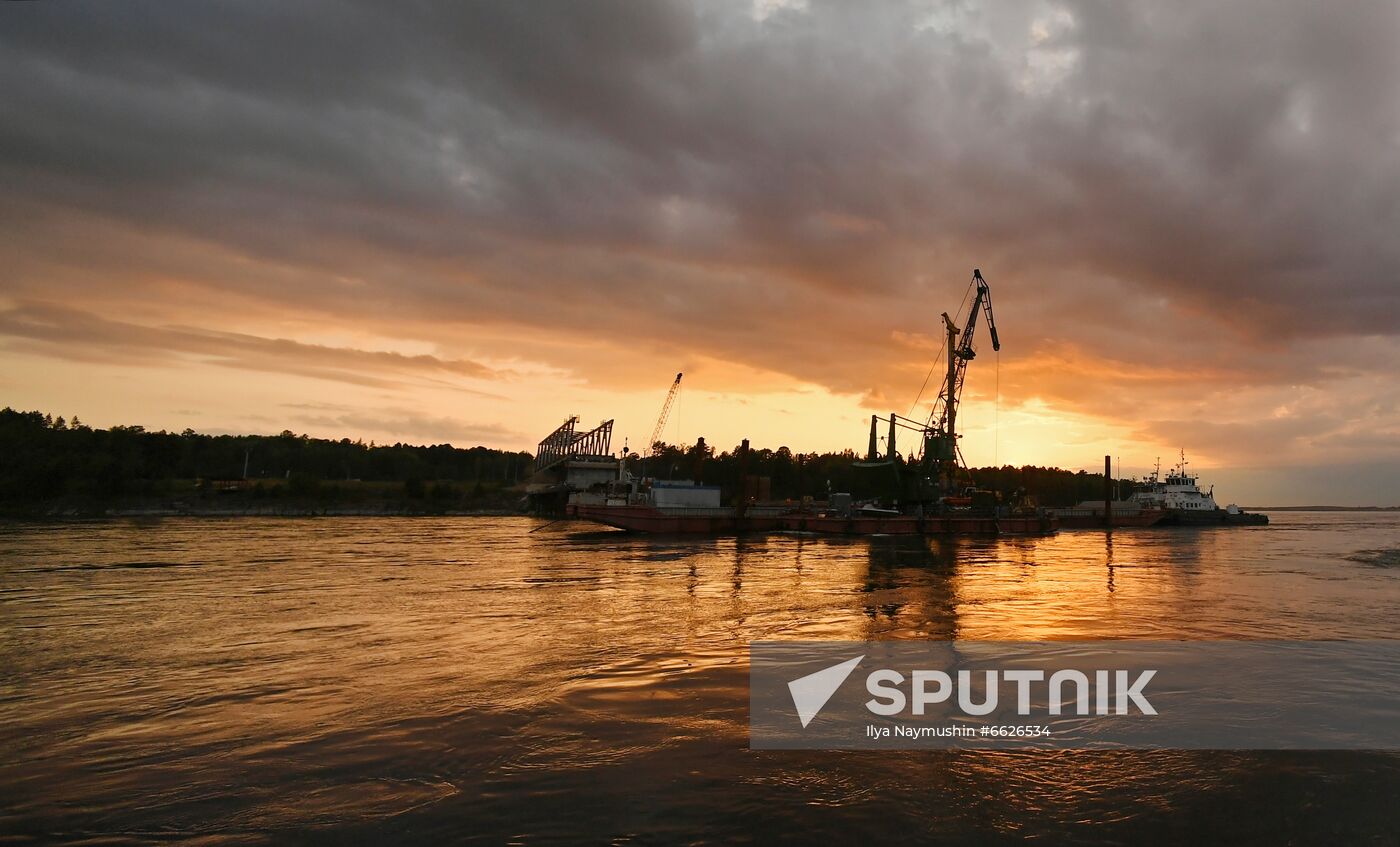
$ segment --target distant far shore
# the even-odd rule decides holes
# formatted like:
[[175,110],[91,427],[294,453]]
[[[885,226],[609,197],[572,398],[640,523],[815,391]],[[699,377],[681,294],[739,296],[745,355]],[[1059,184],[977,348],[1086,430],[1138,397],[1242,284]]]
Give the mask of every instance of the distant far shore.
[[[453,445],[391,445],[313,438],[288,431],[268,436],[212,436],[193,432],[149,432],[139,426],[99,429],[36,411],[23,412],[0,409],[0,517],[35,520],[178,516],[228,517],[442,515],[523,515],[525,487],[536,465],[532,454]],[[730,501],[743,490],[744,477],[761,479],[766,499],[799,501],[805,496],[844,490],[859,499],[885,496],[884,483],[857,469],[855,452],[795,453],[787,448],[717,452],[702,444],[691,447],[657,443],[645,463],[635,452],[626,459],[630,472],[673,477],[702,479],[723,489],[722,499]],[[1107,480],[1100,474],[1051,467],[1002,465],[967,469],[978,488],[999,493],[1004,502],[1027,496],[1046,507],[1066,507],[1103,497]],[[1399,507],[1307,506],[1255,507],[1256,511],[1392,511]],[[1117,498],[1128,498],[1141,483],[1116,479]]]
[[1253,511],[1264,511],[1287,512],[1291,511],[1304,512],[1310,511],[1331,512],[1375,512],[1400,511],[1400,506],[1340,506],[1318,505],[1306,505],[1304,506],[1250,506],[1241,508]]

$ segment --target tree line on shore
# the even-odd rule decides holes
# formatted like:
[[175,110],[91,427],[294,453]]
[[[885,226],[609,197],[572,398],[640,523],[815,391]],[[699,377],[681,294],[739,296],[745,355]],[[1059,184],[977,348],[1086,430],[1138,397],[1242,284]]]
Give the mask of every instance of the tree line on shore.
[[533,459],[529,453],[496,450],[484,447],[458,448],[445,444],[423,446],[314,438],[285,431],[277,435],[209,435],[187,429],[183,432],[149,431],[139,426],[89,427],[80,422],[37,412],[22,412],[7,408],[0,412],[0,500],[11,507],[57,501],[108,503],[143,500],[217,496],[229,500],[367,501],[402,498],[485,508],[513,507],[519,495],[510,490],[528,477]]
[[[520,508],[523,484],[530,478],[533,458],[529,452],[435,445],[381,444],[317,438],[285,431],[277,435],[211,435],[188,430],[177,433],[126,426],[99,429],[49,414],[7,408],[0,412],[0,500],[10,512],[30,510],[57,502],[107,505],[188,498],[221,498],[228,502],[257,500],[355,504],[373,501],[423,502],[445,508]],[[693,479],[722,486],[729,496],[739,491],[742,476],[766,477],[772,499],[824,498],[829,491],[849,491],[859,495],[866,483],[853,451],[796,453],[786,447],[752,449],[744,459],[737,448],[717,453],[710,447],[662,445],[653,457],[627,456],[629,471],[660,478]],[[976,485],[1009,495],[1021,488],[1046,505],[1067,505],[1103,496],[1103,475],[1052,468],[1003,466],[970,471]]]
[[[727,500],[741,490],[743,476],[767,477],[772,500],[797,500],[806,495],[822,501],[829,492],[850,492],[857,498],[884,495],[889,491],[889,470],[857,467],[862,457],[852,450],[821,453],[795,453],[785,446],[777,449],[751,448],[747,457],[742,457],[738,447],[717,454],[711,447],[659,445],[656,455],[642,460],[634,454],[630,461],[635,472],[662,478],[690,479],[721,487]],[[1006,465],[968,469],[967,484],[1000,493],[1007,502],[1021,490],[1045,506],[1073,506],[1085,500],[1104,499],[1104,475],[1046,467]],[[1133,485],[1125,481],[1119,487],[1119,496],[1129,496]]]

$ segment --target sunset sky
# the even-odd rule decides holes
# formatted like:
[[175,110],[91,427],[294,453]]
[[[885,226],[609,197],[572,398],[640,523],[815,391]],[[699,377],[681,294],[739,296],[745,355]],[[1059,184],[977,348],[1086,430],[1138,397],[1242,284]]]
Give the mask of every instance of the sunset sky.
[[1028,3],[662,2],[579,3],[241,2],[8,3],[0,12],[0,404],[79,417],[89,424],[242,433],[293,431],[319,436],[528,449],[568,415],[617,421],[616,447],[643,445],[676,371],[687,375],[667,439],[819,450],[863,447],[870,413],[908,413],[940,346],[941,312],[958,308],[976,266],[990,283],[1003,350],[982,341],[965,393],[963,449],[969,461],[1096,468],[1110,452],[1134,475],[1184,449],[1224,504],[1400,504],[1400,4],[1385,2]]

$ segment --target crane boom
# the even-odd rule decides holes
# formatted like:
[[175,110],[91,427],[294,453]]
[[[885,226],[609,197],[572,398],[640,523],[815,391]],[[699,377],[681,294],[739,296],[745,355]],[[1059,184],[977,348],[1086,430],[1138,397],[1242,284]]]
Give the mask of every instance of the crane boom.
[[670,387],[664,402],[649,443],[649,455],[655,455],[665,426],[669,417],[672,406],[679,389],[683,373],[677,373],[673,382]]
[[939,421],[942,428],[951,435],[955,435],[957,410],[968,364],[977,355],[973,343],[979,312],[985,312],[986,319],[994,350],[999,350],[1000,346],[992,312],[989,287],[978,269],[974,269],[973,283],[977,290],[968,313],[966,325],[960,332],[944,312],[944,318],[948,333],[949,367],[943,391],[942,414]]

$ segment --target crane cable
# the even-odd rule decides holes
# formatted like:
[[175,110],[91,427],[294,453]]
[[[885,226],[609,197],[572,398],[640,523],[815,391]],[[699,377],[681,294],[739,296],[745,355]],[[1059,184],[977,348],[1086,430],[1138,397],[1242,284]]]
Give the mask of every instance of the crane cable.
[[995,371],[995,383],[994,420],[994,458],[993,467],[1000,467],[999,462],[999,407],[1000,399],[999,376],[999,351],[994,351]]
[[[912,403],[907,417],[912,418],[915,410],[931,378],[932,374],[943,358],[947,347],[947,333],[939,332],[943,339],[938,354],[934,359],[913,404]],[[975,279],[969,285],[965,293],[963,300],[955,314],[955,318],[961,316],[964,308],[968,303],[968,299],[975,285]],[[934,409],[931,407],[928,419],[931,423]],[[936,399],[934,403],[936,408]]]
[[943,356],[946,345],[946,334],[938,354],[934,359],[919,391],[914,402],[912,403],[907,416],[912,418],[915,410],[927,386],[933,372],[937,367],[939,361]]

